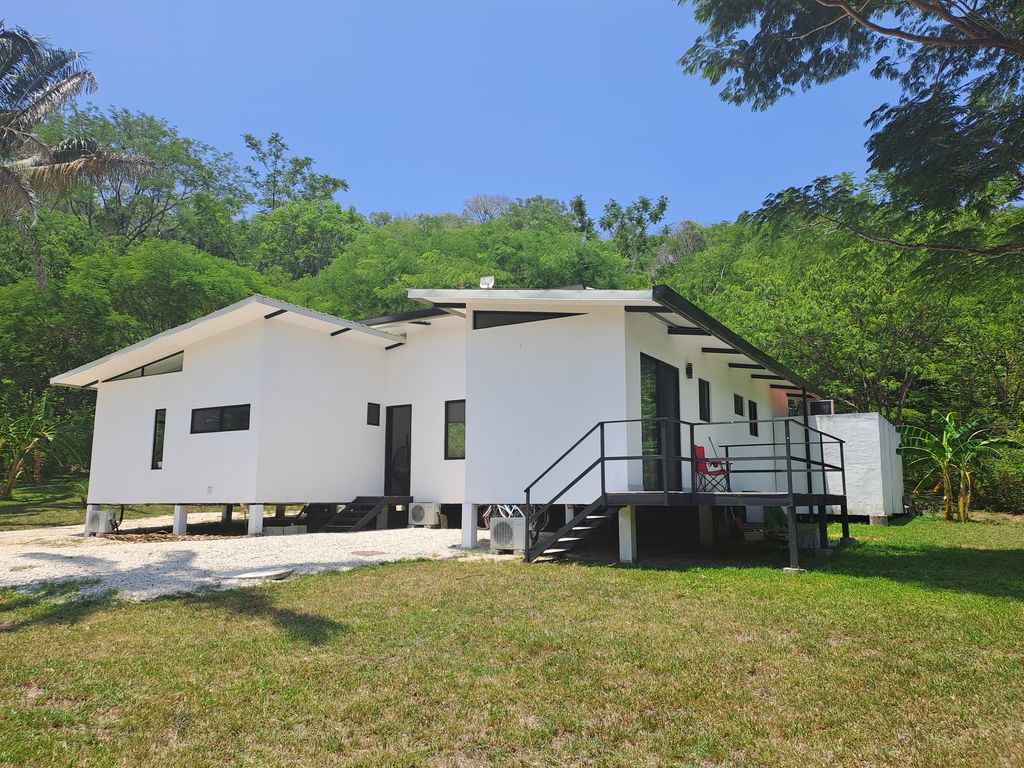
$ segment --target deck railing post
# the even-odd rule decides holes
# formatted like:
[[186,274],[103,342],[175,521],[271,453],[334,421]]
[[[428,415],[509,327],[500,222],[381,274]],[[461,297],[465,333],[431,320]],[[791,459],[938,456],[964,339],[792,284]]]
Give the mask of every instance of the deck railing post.
[[821,476],[822,484],[821,493],[825,495],[828,491],[827,486],[827,477],[824,456],[824,446],[823,435],[820,431],[818,434],[819,438],[819,460],[821,463]]
[[[601,461],[600,470],[601,496],[603,505],[607,503],[606,478],[606,455],[605,432],[605,422],[600,422],[600,457]],[[628,475],[628,467],[627,472]]]
[[690,489],[691,495],[695,495],[697,491],[697,479],[696,463],[694,459],[695,431],[695,427],[693,423],[689,423],[689,440],[690,468],[691,484]]
[[786,462],[787,490],[789,498],[789,503],[792,504],[793,490],[792,455],[791,430],[791,423],[789,419],[784,422],[784,434],[786,455],[785,456]]
[[669,444],[668,437],[667,420],[663,416],[660,420],[661,448],[662,472],[662,481],[665,507],[668,507],[669,497]]

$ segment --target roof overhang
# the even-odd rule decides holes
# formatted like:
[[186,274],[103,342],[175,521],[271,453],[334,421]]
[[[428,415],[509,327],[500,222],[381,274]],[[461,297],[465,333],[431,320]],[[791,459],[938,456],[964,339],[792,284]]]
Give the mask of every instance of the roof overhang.
[[91,386],[160,359],[177,353],[189,345],[261,318],[271,322],[290,322],[334,335],[354,331],[348,338],[357,338],[384,346],[405,342],[404,336],[354,322],[260,295],[255,295],[192,321],[163,332],[84,365],[51,378],[51,385],[82,388]]
[[735,360],[743,368],[750,367],[752,376],[773,381],[772,388],[799,394],[806,391],[809,396],[819,397],[808,382],[784,365],[756,347],[665,285],[656,285],[651,289],[639,290],[557,289],[550,290],[410,289],[408,295],[410,299],[428,304],[437,309],[454,310],[483,305],[498,308],[516,308],[529,305],[545,309],[597,307],[602,306],[621,306],[631,312],[648,312],[666,326],[666,332],[675,335],[705,335],[709,342],[702,349],[736,355]]

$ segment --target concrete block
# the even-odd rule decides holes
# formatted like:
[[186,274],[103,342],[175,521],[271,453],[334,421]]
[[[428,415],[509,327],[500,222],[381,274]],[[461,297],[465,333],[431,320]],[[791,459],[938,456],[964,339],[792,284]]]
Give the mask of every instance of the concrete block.
[[782,572],[789,574],[801,574],[806,573],[806,569],[800,568],[784,567]]

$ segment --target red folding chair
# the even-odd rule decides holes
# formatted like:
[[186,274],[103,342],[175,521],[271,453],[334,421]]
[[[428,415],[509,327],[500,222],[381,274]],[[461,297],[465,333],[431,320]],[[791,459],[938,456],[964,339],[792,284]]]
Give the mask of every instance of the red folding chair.
[[693,458],[695,462],[697,483],[697,492],[727,492],[731,491],[730,482],[730,471],[728,467],[728,463],[720,460],[708,460],[704,446],[700,445],[693,445]]

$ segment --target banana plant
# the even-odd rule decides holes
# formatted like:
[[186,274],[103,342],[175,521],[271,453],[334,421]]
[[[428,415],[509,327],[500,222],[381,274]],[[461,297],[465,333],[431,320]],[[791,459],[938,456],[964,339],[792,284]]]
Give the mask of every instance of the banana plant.
[[[915,491],[934,483],[934,490],[942,489],[943,494],[943,513],[946,520],[968,521],[974,493],[978,489],[977,470],[986,460],[998,455],[1001,447],[1020,447],[1017,442],[1000,434],[994,427],[985,425],[979,421],[960,422],[955,411],[944,415],[934,410],[932,413],[940,427],[933,431],[918,427],[909,426],[902,429],[901,454],[908,458],[908,466],[921,466],[925,472]],[[953,509],[954,485],[957,499],[955,516]]]
[[23,410],[6,407],[0,409],[0,501],[11,500],[17,483],[25,469],[28,459],[34,455],[47,453],[56,443],[60,420],[53,414],[47,394],[43,393]]

